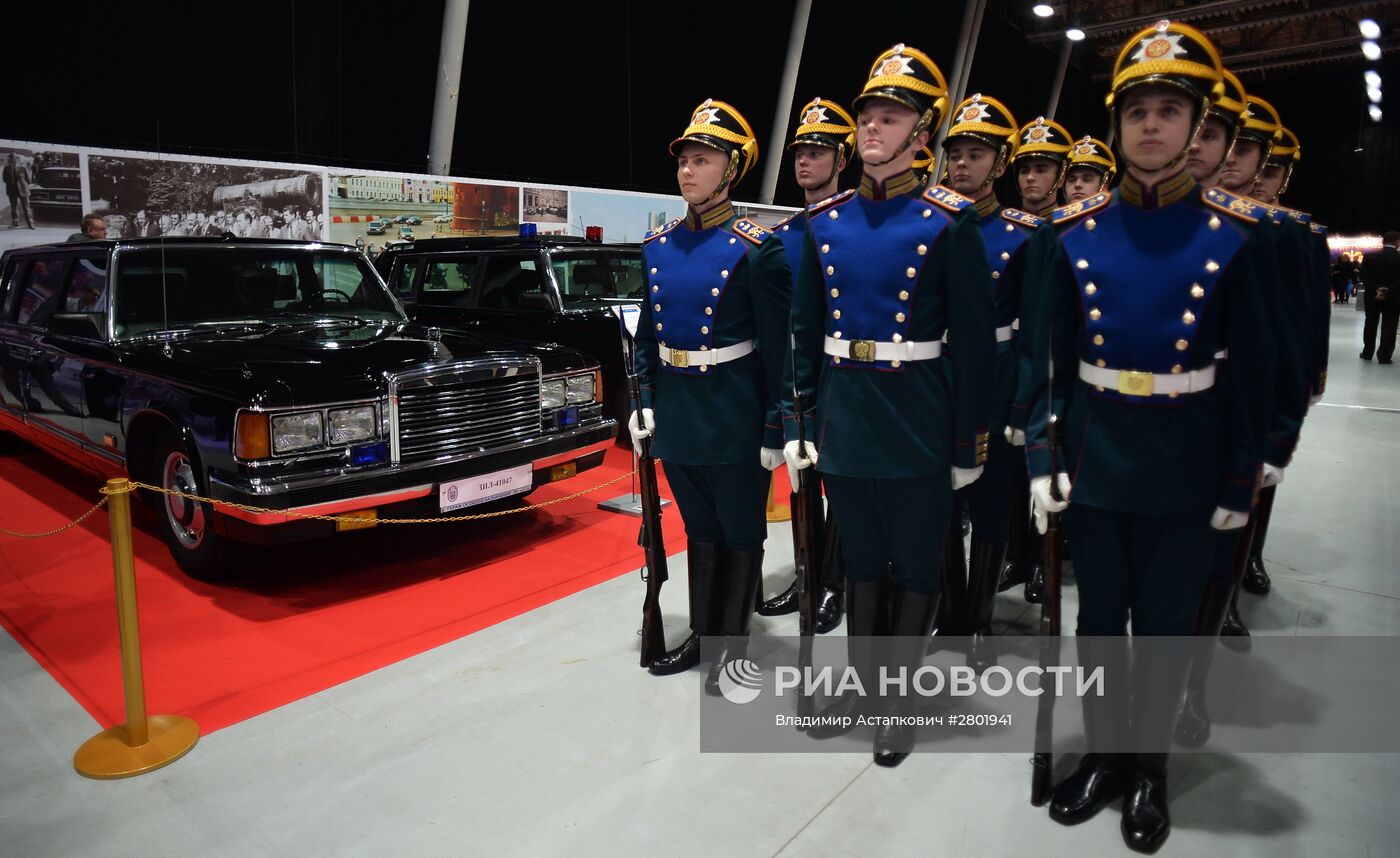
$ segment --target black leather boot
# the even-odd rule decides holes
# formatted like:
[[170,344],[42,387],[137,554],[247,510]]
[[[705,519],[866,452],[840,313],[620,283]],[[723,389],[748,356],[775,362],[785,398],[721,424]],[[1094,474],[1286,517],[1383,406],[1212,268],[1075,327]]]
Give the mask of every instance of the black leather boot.
[[[895,583],[888,667],[889,675],[903,667],[910,688],[912,686],[912,675],[924,662],[925,641],[931,632],[938,610],[941,594],[913,592]],[[893,767],[899,765],[914,748],[915,727],[898,724],[890,725],[881,724],[877,728],[874,743],[874,762],[881,767]],[[895,699],[893,706],[887,707],[894,717],[908,717],[914,714],[913,697],[907,696]]]
[[841,540],[834,519],[829,517],[826,522],[822,567],[823,591],[819,599],[818,608],[817,633],[825,634],[839,627],[843,615],[844,603],[845,569]]
[[988,638],[992,635],[991,624],[1000,571],[1006,548],[1005,543],[994,543],[981,538],[975,532],[972,538],[968,588],[968,612],[966,626],[971,638],[967,660],[967,665],[979,673],[996,664],[997,658]]
[[1254,514],[1255,519],[1249,557],[1242,582],[1242,586],[1246,591],[1256,595],[1266,595],[1271,589],[1271,580],[1262,562],[1262,552],[1267,536],[1277,486],[1270,486],[1260,490],[1259,497]]
[[955,521],[946,538],[942,572],[942,596],[936,617],[936,626],[940,637],[959,636],[967,633],[965,622],[968,612],[968,598],[967,565],[964,542]]
[[1170,830],[1167,795],[1166,753],[1139,754],[1125,794],[1120,828],[1125,844],[1134,851],[1151,854],[1156,852],[1168,837]]
[[1220,643],[1233,650],[1240,652],[1248,652],[1251,648],[1250,633],[1243,623],[1238,610],[1238,587],[1234,591],[1222,625],[1219,634]]
[[818,606],[816,632],[820,634],[826,634],[839,627],[843,616],[844,592],[824,587],[819,597]]
[[1194,630],[1193,653],[1185,697],[1175,731],[1176,740],[1184,746],[1195,748],[1201,747],[1209,738],[1211,727],[1210,717],[1206,705],[1206,683],[1215,651],[1216,641],[1231,603],[1234,589],[1228,580],[1213,577],[1208,580]]
[[799,608],[797,585],[795,580],[784,592],[772,599],[761,602],[757,608],[757,613],[761,616],[769,617],[780,616],[797,612]]
[[[1009,514],[1009,539],[997,592],[1004,592],[1030,580],[1029,558],[1026,542],[1028,532],[1033,529],[1030,519],[1028,501],[1028,480],[1018,473],[1013,479],[1012,499]],[[1019,461],[1024,466],[1024,453],[1019,453]],[[1013,469],[1024,473],[1024,467]]]
[[720,695],[719,679],[726,665],[733,660],[746,658],[752,619],[758,591],[757,582],[762,577],[763,551],[749,552],[730,549],[724,586],[722,590],[722,604],[720,616],[719,634],[723,635],[723,641],[705,683],[705,692],[716,697]]
[[1102,666],[1105,677],[1105,687],[1109,693],[1104,696],[1088,695],[1082,698],[1082,709],[1089,750],[1074,771],[1054,788],[1049,806],[1049,816],[1062,825],[1079,825],[1096,815],[1102,807],[1122,794],[1131,765],[1131,755],[1125,754],[1128,718],[1123,691],[1126,687],[1128,658],[1126,638],[1077,637],[1081,662],[1086,669]]
[[700,664],[700,637],[718,632],[720,606],[719,587],[723,584],[724,568],[727,564],[727,548],[720,543],[704,542],[689,542],[687,554],[689,601],[692,633],[680,646],[653,660],[648,669],[652,674],[660,676],[677,674]]
[[1044,596],[1045,584],[1044,559],[1044,544],[1045,536],[1035,531],[1033,527],[1027,536],[1026,547],[1028,562],[1028,577],[1023,594],[1026,601],[1033,604],[1040,604]]
[[[869,699],[873,701],[879,687],[878,665],[885,661],[884,648],[888,641],[890,622],[890,583],[887,579],[880,581],[847,580],[846,585],[846,619],[848,658],[850,666],[854,668]],[[866,710],[867,697],[855,694],[845,694],[830,702],[816,714],[831,721],[806,731],[814,739],[825,739],[843,735],[854,727],[854,722],[847,726],[837,723],[843,716],[852,718]]]

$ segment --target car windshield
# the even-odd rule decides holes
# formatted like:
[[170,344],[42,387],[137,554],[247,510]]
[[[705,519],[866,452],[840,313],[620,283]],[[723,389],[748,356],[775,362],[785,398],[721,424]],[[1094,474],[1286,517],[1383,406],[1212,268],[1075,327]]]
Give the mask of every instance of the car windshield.
[[618,251],[571,252],[557,251],[552,254],[552,265],[565,307],[576,307],[608,303],[637,301],[644,297],[646,281],[643,271],[643,259],[640,251]]
[[118,254],[115,306],[117,336],[129,336],[165,329],[184,329],[253,323],[313,323],[319,320],[405,321],[402,314],[361,254],[276,248],[220,247],[149,247]]

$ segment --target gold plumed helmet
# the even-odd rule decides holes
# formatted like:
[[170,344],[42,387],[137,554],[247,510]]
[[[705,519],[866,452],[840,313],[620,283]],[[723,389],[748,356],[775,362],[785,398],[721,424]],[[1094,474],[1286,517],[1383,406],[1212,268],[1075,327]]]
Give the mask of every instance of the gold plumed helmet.
[[835,149],[839,157],[844,157],[849,161],[854,149],[855,137],[855,123],[847,111],[835,102],[818,97],[799,108],[797,116],[798,126],[793,139],[787,148],[791,149],[801,145],[816,145]]
[[1246,112],[1238,136],[1243,139],[1251,140],[1261,145],[1262,151],[1259,163],[1260,172],[1272,153],[1273,148],[1281,139],[1282,125],[1278,111],[1268,102],[1262,98],[1252,94],[1246,96]]
[[922,182],[927,183],[937,167],[937,159],[931,147],[925,146],[920,151],[912,165],[912,169]]
[[1012,161],[1027,157],[1042,157],[1061,162],[1067,160],[1072,148],[1072,137],[1066,128],[1058,122],[1041,117],[1021,127],[1017,133],[1019,139],[1014,156]]
[[1223,93],[1211,102],[1209,113],[1225,122],[1230,132],[1231,142],[1244,124],[1248,109],[1248,97],[1240,79],[1232,72],[1227,69],[1222,69]]
[[739,111],[727,103],[712,99],[707,99],[694,109],[689,123],[682,135],[670,143],[669,150],[673,156],[678,155],[680,147],[687,142],[697,142],[729,155],[729,164],[724,180],[716,190],[716,195],[726,187],[738,184],[758,161],[758,145],[750,125]]
[[1162,20],[1132,36],[1120,51],[1113,68],[1111,91],[1105,101],[1111,110],[1125,91],[1135,86],[1150,83],[1161,83],[1185,89],[1197,98],[1213,101],[1224,95],[1223,66],[1218,50],[1202,32],[1191,26],[1180,22]]
[[952,116],[952,123],[943,142],[943,147],[948,148],[956,137],[968,137],[978,140],[999,151],[1006,149],[1005,157],[1010,158],[1015,154],[1019,137],[1017,123],[1007,107],[997,99],[977,93],[959,103]]
[[891,160],[904,152],[920,132],[927,130],[931,132],[940,125],[947,107],[947,82],[939,67],[923,52],[899,43],[879,55],[873,64],[861,92],[853,102],[854,109],[858,114],[865,103],[874,98],[890,99],[915,111],[920,117],[909,137],[895,152]]
[[1296,134],[1286,127],[1280,125],[1280,141],[1273,147],[1267,160],[1268,165],[1279,166],[1284,169],[1284,177],[1277,195],[1282,196],[1287,190],[1294,169],[1301,159],[1301,151],[1300,142]]
[[1087,135],[1074,144],[1068,162],[1068,168],[1081,167],[1091,168],[1102,174],[1102,186],[1107,186],[1116,174],[1116,159],[1108,145],[1102,141]]

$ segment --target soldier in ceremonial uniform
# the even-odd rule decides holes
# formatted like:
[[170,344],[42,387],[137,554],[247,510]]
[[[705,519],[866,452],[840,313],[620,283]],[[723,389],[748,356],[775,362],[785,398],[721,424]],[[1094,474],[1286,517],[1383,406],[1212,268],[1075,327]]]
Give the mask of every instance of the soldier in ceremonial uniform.
[[643,241],[649,299],[643,302],[636,339],[636,370],[640,379],[642,410],[631,415],[629,428],[635,442],[653,435],[652,454],[661,460],[687,532],[691,635],[677,648],[656,659],[648,668],[656,675],[674,674],[699,664],[701,636],[725,635],[726,647],[707,680],[707,690],[717,694],[718,675],[725,662],[743,653],[761,582],[766,503],[771,471],[781,465],[781,389],[792,281],[781,243],[764,227],[736,216],[728,194],[757,161],[757,145],[746,119],[728,103],[708,99],[695,109],[687,128],[669,147],[677,160],[680,191],[689,206],[685,217],[648,232]]
[[1019,144],[1012,165],[1021,195],[1021,209],[1042,217],[1047,216],[1058,204],[1058,192],[1064,182],[1072,146],[1070,134],[1061,123],[1041,117],[1019,129]]
[[[1250,244],[1258,218],[1232,205],[1216,203],[1185,169],[1189,146],[1223,85],[1220,57],[1205,35],[1185,24],[1163,21],[1131,37],[1116,59],[1108,102],[1125,173],[1116,190],[1054,211],[1054,230],[1038,230],[1029,248],[1026,288],[1041,296],[1050,349],[1035,356],[1027,448],[1034,516],[1042,528],[1048,512],[1062,512],[1074,553],[1079,595],[1077,634],[1081,657],[1104,668],[1107,696],[1082,699],[1090,753],[1054,791],[1049,814],[1062,824],[1082,823],[1115,797],[1124,796],[1121,829],[1128,847],[1154,852],[1168,835],[1166,757],[1190,660],[1148,647],[1136,648],[1131,676],[1121,642],[1131,620],[1134,635],[1190,636],[1212,562],[1212,533],[1246,525],[1262,463],[1262,447],[1271,391],[1272,331],[1256,311],[1262,301]],[[1048,442],[1051,414],[1064,441],[1052,450]],[[1115,705],[1130,696],[1127,712]]]
[[[1308,338],[1306,285],[1306,229],[1291,214],[1246,197],[1281,131],[1273,106],[1256,96],[1248,96],[1236,75],[1223,71],[1224,93],[1213,102],[1187,158],[1187,168],[1207,190],[1208,199],[1260,219],[1251,242],[1260,286],[1266,300],[1257,310],[1275,332],[1274,383],[1261,481],[1265,486],[1281,475],[1296,445],[1308,399],[1304,360]],[[1212,570],[1197,618],[1197,635],[1201,637],[1193,662],[1176,734],[1181,743],[1194,748],[1204,743],[1210,732],[1210,719],[1206,707],[1206,680],[1214,655],[1214,639],[1236,649],[1248,649],[1249,634],[1238,614],[1237,601],[1241,569],[1236,559],[1241,539],[1247,542],[1265,514],[1261,498],[1249,526],[1216,534]],[[1216,356],[1224,361],[1229,356],[1223,351]]]
[[[1003,438],[1017,388],[1018,357],[1013,340],[1017,331],[1025,243],[1043,221],[1034,215],[999,204],[993,182],[1004,174],[1018,147],[1018,125],[1007,107],[997,99],[977,93],[958,105],[944,143],[945,185],[973,202],[990,272],[989,287],[995,303],[997,341],[988,461],[982,478],[958,493],[970,510],[972,528],[970,558],[965,572],[961,531],[950,534],[945,567],[945,600],[960,592],[966,592],[966,606],[953,606],[953,628],[972,637],[967,662],[979,672],[997,661],[986,643],[1013,516],[1012,504],[1025,508],[1025,489],[1012,495],[1018,472],[1024,481],[1024,455]],[[953,370],[962,359],[960,346],[951,340],[944,368]]]
[[[1012,164],[1022,198],[1021,209],[1041,218],[1047,217],[1057,204],[1057,194],[1067,175],[1072,146],[1069,132],[1059,123],[1040,117],[1021,128],[1018,133],[1018,145]],[[1027,504],[1013,504],[1009,542],[999,588],[1003,592],[1024,583],[1024,597],[1030,603],[1040,603],[1044,590],[1044,542],[1031,524]],[[1026,389],[1017,392],[1007,429],[1006,439],[1018,448],[1024,445]],[[1028,378],[1029,348],[1034,337],[1025,337],[1018,343],[1023,381]],[[1014,473],[1013,496],[1025,497],[1029,489],[1022,468]],[[1038,336],[1038,331],[1027,331]]]
[[[794,387],[812,406],[785,425],[787,462],[794,472],[814,465],[824,481],[829,502],[842,531],[847,578],[847,633],[853,661],[867,690],[878,688],[874,665],[881,662],[913,670],[922,660],[939,602],[941,560],[951,517],[953,491],[979,478],[986,461],[995,351],[995,319],[987,263],[974,206],[964,197],[941,186],[924,189],[910,167],[946,112],[946,83],[939,68],[922,52],[900,43],[878,56],[855,103],[858,152],[865,166],[860,188],[809,208],[809,236],[793,301]],[[893,722],[877,728],[874,760],[885,767],[899,764],[913,746],[913,729]],[[949,375],[940,364],[945,332],[960,356]],[[829,706],[826,715],[857,710],[866,698],[847,696]],[[796,419],[804,420],[807,445],[797,442]],[[810,731],[817,739],[844,731],[834,727]]]
[[1116,160],[1109,146],[1101,141],[1086,135],[1075,143],[1069,158],[1064,187],[1065,200],[1067,204],[1074,203],[1109,189],[1117,170]]
[[[837,194],[839,176],[853,157],[855,138],[854,120],[839,104],[819,97],[802,106],[797,116],[798,126],[789,148],[794,154],[795,179],[804,192],[806,205],[812,205]],[[824,587],[818,601],[817,633],[826,633],[838,627],[842,616],[844,588],[844,572],[840,561],[841,550],[833,516],[828,515],[824,530],[826,543],[821,568]],[[798,273],[807,234],[806,208],[775,225],[775,231],[784,248],[794,281]],[[782,594],[761,604],[757,611],[762,616],[780,616],[797,611],[799,606],[796,581]]]
[[[1302,159],[1298,137],[1281,124],[1278,142],[1269,150],[1263,169],[1255,180],[1253,196],[1271,209],[1277,219],[1294,221],[1305,244],[1304,313],[1306,320],[1304,367],[1306,390],[1304,400],[1308,405],[1320,398],[1325,386],[1331,307],[1327,297],[1330,293],[1330,252],[1326,243],[1326,229],[1304,213],[1280,207],[1279,199],[1286,191],[1296,165]],[[1291,436],[1285,437],[1277,450],[1278,457],[1270,460],[1258,505],[1258,519],[1254,531],[1249,561],[1242,584],[1244,589],[1258,595],[1267,594],[1272,586],[1262,561],[1262,550],[1266,537],[1277,485],[1282,482],[1284,469],[1291,457],[1303,415],[1299,414]]]

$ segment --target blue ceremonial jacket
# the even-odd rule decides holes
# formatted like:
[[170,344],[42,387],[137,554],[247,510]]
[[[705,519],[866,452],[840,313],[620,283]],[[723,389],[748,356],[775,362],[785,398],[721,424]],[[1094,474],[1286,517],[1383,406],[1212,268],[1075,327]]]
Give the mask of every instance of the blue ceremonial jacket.
[[[1045,355],[1034,355],[1027,442],[1028,467],[1033,477],[1052,472],[1046,440],[1049,408],[1063,418],[1057,465],[1072,476],[1074,503],[1133,513],[1163,515],[1197,512],[1208,515],[1215,506],[1248,512],[1254,500],[1273,394],[1274,341],[1256,269],[1261,237],[1256,206],[1217,201],[1185,173],[1146,189],[1128,175],[1117,190],[1054,211],[1054,228],[1038,231],[1028,252],[1028,288],[1044,298]],[[1216,384],[1207,390],[1177,395],[1134,395],[1132,383],[1100,388],[1079,379],[1079,361],[1116,371],[1173,375],[1217,364]],[[1217,363],[1217,353],[1228,348],[1228,358]]]
[[[970,468],[985,462],[993,383],[995,316],[986,257],[976,217],[967,199],[942,187],[923,190],[908,172],[877,186],[866,177],[859,192],[845,192],[808,209],[808,235],[792,305],[793,380],[808,406],[803,428],[819,447],[818,471],[863,478],[923,477],[947,474],[951,466]],[[886,342],[939,342],[946,332],[957,345],[960,358],[946,374],[938,359],[917,361],[860,361],[827,356],[823,348],[824,338]],[[788,439],[796,438],[795,417],[784,424]]]
[[[653,456],[676,464],[711,465],[759,462],[759,447],[782,447],[781,382],[788,344],[787,327],[792,280],[781,243],[763,226],[735,217],[732,206],[727,204],[697,219],[692,213],[646,234],[643,247],[648,285],[636,335],[636,365],[644,407],[654,408],[657,425],[652,447]],[[710,367],[667,365],[660,360],[660,348],[704,351],[754,340],[757,350],[742,358]]]

